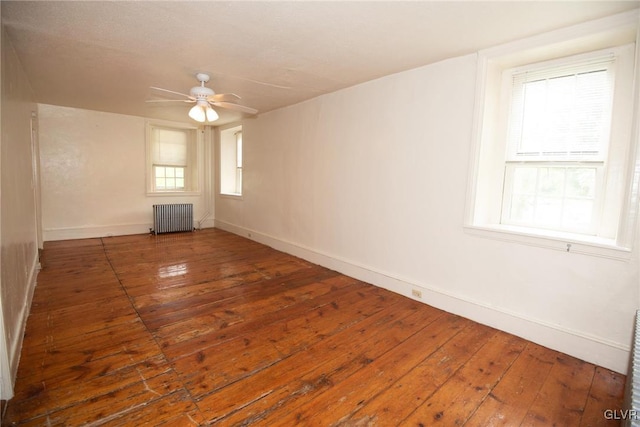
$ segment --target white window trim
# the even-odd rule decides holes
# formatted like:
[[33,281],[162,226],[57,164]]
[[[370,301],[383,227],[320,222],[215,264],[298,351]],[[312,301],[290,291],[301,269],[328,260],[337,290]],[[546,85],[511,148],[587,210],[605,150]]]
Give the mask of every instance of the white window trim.
[[[533,37],[479,52],[473,131],[464,226],[466,232],[477,236],[575,253],[625,260],[630,258],[638,215],[638,194],[640,186],[640,161],[637,148],[639,138],[638,89],[638,55],[640,35],[639,24],[639,11],[625,13]],[[633,91],[635,103],[632,107],[633,114],[628,155],[627,175],[625,191],[616,239],[607,239],[591,236],[503,225],[498,218],[478,217],[476,205],[481,158],[481,140],[496,129],[489,129],[485,124],[485,115],[494,115],[494,123],[500,112],[484,105],[488,90],[487,86],[503,84],[502,79],[496,76],[503,70],[522,64],[540,62],[556,57],[564,57],[601,49],[614,45],[620,45],[635,41],[635,68],[633,72]],[[501,201],[494,200],[489,202],[500,207]],[[506,105],[502,99],[498,105]],[[502,168],[495,173],[504,173]]]
[[[201,195],[203,162],[201,158],[202,148],[203,142],[202,129],[197,126],[185,123],[159,120],[147,120],[145,123],[145,146],[146,168],[145,172],[146,190],[146,196],[151,197],[168,197],[197,196]],[[197,173],[195,178],[195,190],[188,190],[184,191],[180,190],[172,191],[156,191],[153,179],[153,165],[151,153],[151,130],[154,126],[177,129],[194,130],[196,134],[195,148],[197,152],[193,154],[197,168]]]

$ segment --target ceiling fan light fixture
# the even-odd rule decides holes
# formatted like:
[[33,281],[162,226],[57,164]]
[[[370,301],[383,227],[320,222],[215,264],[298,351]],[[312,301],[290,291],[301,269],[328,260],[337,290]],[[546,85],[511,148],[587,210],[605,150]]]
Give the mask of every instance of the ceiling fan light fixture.
[[198,105],[194,105],[190,110],[188,114],[190,116],[189,117],[198,122],[205,122],[206,118],[206,115],[205,110],[202,106]]
[[200,99],[196,101],[196,105],[191,108],[188,115],[194,120],[199,122],[204,123],[205,121],[210,122],[216,121],[219,117],[216,111],[212,109],[208,102],[204,99]]
[[206,118],[208,122],[212,122],[217,120],[219,117],[219,116],[215,110],[209,106],[207,106],[206,109]]

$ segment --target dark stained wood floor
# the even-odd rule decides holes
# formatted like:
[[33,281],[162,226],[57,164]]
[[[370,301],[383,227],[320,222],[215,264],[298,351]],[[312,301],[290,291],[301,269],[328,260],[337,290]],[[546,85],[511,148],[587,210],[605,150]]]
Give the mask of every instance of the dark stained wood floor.
[[153,425],[176,426],[208,425],[323,426],[585,426],[618,425],[619,421],[606,421],[603,411],[620,409],[623,396],[624,376],[359,281],[220,230],[211,229],[189,233],[157,236],[143,235],[47,243],[23,346],[14,399],[8,402],[3,425],[48,426],[130,426]]

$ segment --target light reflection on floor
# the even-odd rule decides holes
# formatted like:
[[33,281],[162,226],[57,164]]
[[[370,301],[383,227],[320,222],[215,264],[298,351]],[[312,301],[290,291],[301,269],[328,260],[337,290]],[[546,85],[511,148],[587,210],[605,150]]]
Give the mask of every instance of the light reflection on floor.
[[163,267],[158,269],[158,276],[161,278],[167,278],[174,277],[187,274],[188,272],[188,267],[186,263],[177,264]]

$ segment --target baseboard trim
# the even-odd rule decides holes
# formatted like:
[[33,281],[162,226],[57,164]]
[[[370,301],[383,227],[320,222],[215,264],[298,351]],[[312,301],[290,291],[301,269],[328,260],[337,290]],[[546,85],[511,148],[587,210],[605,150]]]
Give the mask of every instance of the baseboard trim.
[[[14,341],[7,344],[7,354],[8,360],[4,360],[0,361],[4,370],[7,369],[8,376],[6,378],[4,372],[2,380],[4,382],[0,388],[0,400],[10,400],[13,396],[13,390],[18,369],[24,335],[37,281],[37,274],[40,268],[38,253],[36,250],[30,269],[27,281],[27,287],[24,300],[21,305],[21,309],[19,315],[19,320],[16,324],[16,328],[11,336],[15,337]],[[5,354],[0,354],[0,357],[4,358]]]
[[207,228],[211,228],[215,227],[215,221],[214,219],[209,217],[210,218],[206,218],[199,221],[199,228],[202,229]]
[[[449,312],[518,336],[552,349],[623,374],[627,374],[630,352],[629,347],[554,324],[496,307],[492,307],[464,296],[455,294],[424,283],[419,283],[364,265],[250,229],[219,220],[215,220],[215,227],[250,239],[344,274]],[[412,295],[412,290],[419,290],[423,297],[419,299]]]
[[153,225],[150,223],[143,223],[141,224],[123,224],[100,226],[46,229],[43,230],[43,241],[53,241],[77,239],[107,237],[149,233]]

